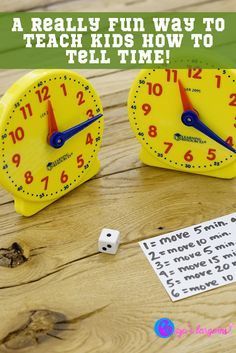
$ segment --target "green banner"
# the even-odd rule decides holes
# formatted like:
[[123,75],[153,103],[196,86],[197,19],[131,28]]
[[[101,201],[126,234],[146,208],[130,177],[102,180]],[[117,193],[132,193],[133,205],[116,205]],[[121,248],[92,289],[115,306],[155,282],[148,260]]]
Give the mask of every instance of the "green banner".
[[236,68],[236,13],[126,13],[40,13],[18,12],[16,13],[0,13],[0,69],[21,68],[95,68],[151,68],[155,67],[172,68],[200,67],[205,68]]

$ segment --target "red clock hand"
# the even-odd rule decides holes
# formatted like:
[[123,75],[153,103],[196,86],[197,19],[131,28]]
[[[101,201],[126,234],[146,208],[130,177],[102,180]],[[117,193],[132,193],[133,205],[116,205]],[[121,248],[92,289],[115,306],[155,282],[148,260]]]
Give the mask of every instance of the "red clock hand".
[[190,110],[195,111],[189,98],[186,93],[185,89],[180,80],[178,80],[179,89],[182,102],[184,112],[185,111]]
[[180,94],[184,111],[181,117],[183,124],[189,127],[192,127],[201,132],[205,135],[207,136],[232,152],[236,153],[236,150],[213,131],[200,120],[198,112],[194,109],[190,100],[188,97],[183,85],[182,84],[180,80],[178,80]]
[[49,141],[51,136],[54,132],[58,132],[58,129],[54,113],[51,102],[49,99],[48,104],[48,141]]

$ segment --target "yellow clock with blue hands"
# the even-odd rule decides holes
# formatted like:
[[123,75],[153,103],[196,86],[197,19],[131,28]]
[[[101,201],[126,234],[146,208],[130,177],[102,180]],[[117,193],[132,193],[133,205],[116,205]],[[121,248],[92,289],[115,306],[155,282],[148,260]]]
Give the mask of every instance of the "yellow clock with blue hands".
[[36,213],[93,176],[98,172],[100,165],[98,158],[98,153],[101,143],[103,128],[103,112],[100,99],[90,82],[75,71],[59,70],[36,70],[29,73],[16,82],[5,94],[0,101],[0,126],[1,130],[0,143],[1,147],[0,160],[0,184],[14,196],[16,211],[22,215],[29,216]]
[[144,163],[153,166],[224,178],[232,178],[236,176],[236,70],[188,68],[189,69],[164,69],[142,70],[134,82],[129,95],[128,105],[130,122],[137,138],[142,146],[140,158]]

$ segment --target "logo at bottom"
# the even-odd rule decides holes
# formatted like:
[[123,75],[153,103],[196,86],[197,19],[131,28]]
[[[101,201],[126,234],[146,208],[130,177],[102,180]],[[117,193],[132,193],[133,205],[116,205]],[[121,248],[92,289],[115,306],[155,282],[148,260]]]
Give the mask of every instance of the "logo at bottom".
[[162,338],[168,338],[173,335],[173,334],[175,330],[174,322],[167,318],[162,318],[158,320],[157,320],[154,326],[154,330],[157,336],[161,337]]

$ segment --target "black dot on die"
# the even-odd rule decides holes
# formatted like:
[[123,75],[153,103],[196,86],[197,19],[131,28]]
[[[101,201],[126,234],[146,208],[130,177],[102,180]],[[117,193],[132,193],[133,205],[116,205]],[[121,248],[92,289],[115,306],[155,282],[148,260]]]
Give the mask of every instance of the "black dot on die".
[[105,251],[108,249],[105,247],[103,247],[102,250]]
[[107,233],[107,237],[111,237],[111,234],[109,233]]
[[109,248],[113,247],[109,244],[106,246]]

